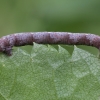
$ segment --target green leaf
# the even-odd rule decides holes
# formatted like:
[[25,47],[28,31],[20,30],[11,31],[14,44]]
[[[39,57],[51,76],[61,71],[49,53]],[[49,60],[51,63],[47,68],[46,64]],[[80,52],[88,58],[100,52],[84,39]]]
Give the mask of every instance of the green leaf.
[[80,49],[75,46],[74,50],[72,55],[69,54],[66,49],[65,49],[60,46],[58,46],[58,50],[51,46],[52,45],[45,46],[47,45],[34,44],[31,54],[29,54],[25,51],[18,49],[16,53],[15,51],[12,56],[8,57],[2,54],[0,56],[0,100],[99,100],[100,98],[100,59],[99,59],[95,56],[85,51]]

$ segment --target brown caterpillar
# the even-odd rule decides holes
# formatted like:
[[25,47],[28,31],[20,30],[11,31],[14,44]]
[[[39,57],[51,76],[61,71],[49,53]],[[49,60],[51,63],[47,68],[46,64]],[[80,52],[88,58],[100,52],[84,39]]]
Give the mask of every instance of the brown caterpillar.
[[33,45],[33,41],[34,42],[41,44],[61,44],[76,45],[86,45],[95,47],[99,49],[100,51],[100,36],[92,34],[78,33],[62,32],[28,32],[26,33],[18,33],[5,36],[1,37],[0,40],[0,52],[4,52],[6,54],[10,56],[11,54],[12,56],[12,47],[15,46]]

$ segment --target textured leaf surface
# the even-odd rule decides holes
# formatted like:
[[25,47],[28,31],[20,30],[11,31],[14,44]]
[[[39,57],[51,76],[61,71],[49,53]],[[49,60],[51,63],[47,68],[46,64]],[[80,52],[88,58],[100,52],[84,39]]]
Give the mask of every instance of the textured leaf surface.
[[72,56],[65,49],[60,46],[59,46],[58,50],[49,45],[47,46],[38,44],[34,44],[31,54],[29,54],[24,51],[20,49],[17,50],[17,52],[14,52],[13,56],[9,57],[3,55],[0,55],[0,100],[99,100],[100,98],[100,59],[89,53],[74,46],[74,50]]

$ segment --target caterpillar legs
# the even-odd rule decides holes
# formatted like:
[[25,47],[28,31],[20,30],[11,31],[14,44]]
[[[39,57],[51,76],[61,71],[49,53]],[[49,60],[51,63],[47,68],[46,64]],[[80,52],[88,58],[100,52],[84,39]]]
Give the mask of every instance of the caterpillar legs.
[[8,48],[7,46],[3,52],[9,56],[13,55],[12,54],[12,47],[10,45]]

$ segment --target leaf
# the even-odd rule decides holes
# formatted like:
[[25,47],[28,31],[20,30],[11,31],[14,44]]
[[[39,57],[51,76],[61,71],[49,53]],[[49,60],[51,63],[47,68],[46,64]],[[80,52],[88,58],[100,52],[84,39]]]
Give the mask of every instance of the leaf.
[[51,46],[52,45],[45,46],[47,45],[34,44],[31,54],[29,54],[26,52],[20,49],[18,49],[16,53],[15,51],[13,55],[14,56],[8,57],[2,54],[0,56],[0,100],[99,100],[100,98],[100,59],[89,53],[76,47],[75,45],[73,53],[71,56],[67,51],[67,50],[58,45],[58,50]]

